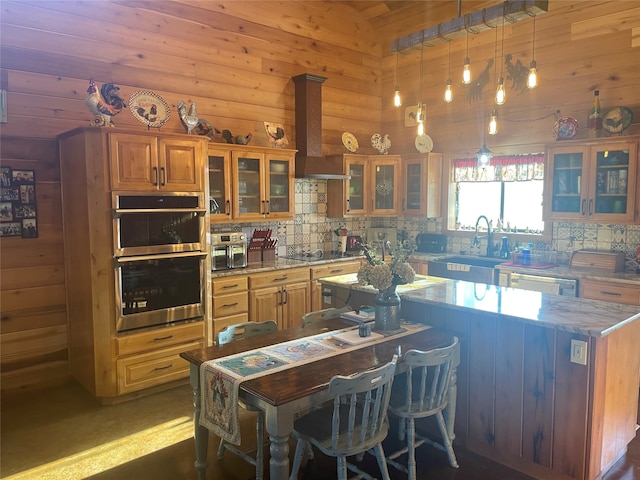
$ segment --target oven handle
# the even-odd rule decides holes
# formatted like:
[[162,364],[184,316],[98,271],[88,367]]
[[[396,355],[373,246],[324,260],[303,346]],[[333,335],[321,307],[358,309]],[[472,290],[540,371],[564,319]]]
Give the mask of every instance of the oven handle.
[[203,217],[207,213],[208,213],[206,209],[200,209],[187,208],[183,209],[117,209],[113,210],[113,218],[120,218],[124,214],[154,213],[193,213],[199,216]]
[[164,254],[147,255],[143,255],[127,257],[114,257],[114,266],[137,261],[142,261],[160,259],[182,258],[189,257],[199,257],[206,258],[207,254],[204,252],[198,251],[196,252],[180,252]]

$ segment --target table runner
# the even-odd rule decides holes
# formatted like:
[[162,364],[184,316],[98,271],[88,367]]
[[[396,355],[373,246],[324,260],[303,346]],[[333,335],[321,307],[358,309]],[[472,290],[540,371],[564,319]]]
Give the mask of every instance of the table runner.
[[358,349],[386,341],[390,337],[400,337],[431,328],[427,325],[402,321],[400,330],[388,332],[378,332],[384,336],[368,342],[356,344],[350,344],[335,338],[336,334],[356,329],[359,327],[350,327],[276,344],[204,362],[200,369],[201,401],[200,425],[204,426],[221,438],[232,444],[239,445],[241,441],[238,416],[238,399],[240,384],[244,381],[323,359],[336,354]]

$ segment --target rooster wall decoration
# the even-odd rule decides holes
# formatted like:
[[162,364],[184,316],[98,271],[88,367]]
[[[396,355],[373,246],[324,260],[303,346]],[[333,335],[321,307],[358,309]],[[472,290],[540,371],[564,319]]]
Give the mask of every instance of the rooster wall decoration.
[[524,66],[518,58],[515,63],[512,63],[512,55],[508,53],[505,57],[505,63],[508,74],[507,79],[512,79],[512,88],[520,93],[522,93],[527,90],[527,80],[529,72],[529,69]]
[[99,92],[93,79],[91,78],[87,89],[88,95],[85,101],[86,105],[94,116],[91,125],[98,126],[115,126],[111,118],[122,112],[120,111],[127,106],[119,94],[120,88],[112,83],[107,83],[103,84]]
[[371,143],[374,148],[381,154],[387,154],[391,146],[391,142],[388,134],[385,134],[383,138],[381,134],[375,133],[371,138]]
[[471,103],[478,100],[482,99],[483,90],[485,86],[490,80],[490,74],[489,72],[494,63],[494,59],[488,59],[487,64],[481,73],[467,86],[466,93],[466,99],[468,103]]
[[186,102],[180,101],[177,105],[178,115],[187,130],[188,135],[189,134],[193,133],[197,135],[205,136],[212,140],[221,133],[218,129],[213,126],[210,121],[199,117],[197,111],[196,103],[194,101],[187,110]]

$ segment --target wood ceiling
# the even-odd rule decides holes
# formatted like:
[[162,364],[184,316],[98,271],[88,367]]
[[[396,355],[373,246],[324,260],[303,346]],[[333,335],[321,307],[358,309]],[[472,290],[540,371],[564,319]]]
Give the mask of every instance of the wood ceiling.
[[340,2],[358,11],[361,16],[370,22],[372,26],[379,31],[385,45],[390,45],[397,38],[405,36],[430,26],[434,26],[452,19],[459,15],[463,15],[502,2],[494,0],[391,0],[384,1],[370,0],[359,0],[349,1],[345,0]]

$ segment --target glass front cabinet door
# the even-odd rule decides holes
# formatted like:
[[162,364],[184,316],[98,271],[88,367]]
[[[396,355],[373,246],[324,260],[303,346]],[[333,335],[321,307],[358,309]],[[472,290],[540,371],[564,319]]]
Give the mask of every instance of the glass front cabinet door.
[[269,219],[289,219],[293,218],[294,208],[294,158],[292,154],[284,153],[266,153],[267,170],[267,183],[265,187],[265,217]]
[[371,181],[372,199],[371,214],[379,216],[388,215],[397,215],[398,211],[398,202],[399,164],[399,157],[383,156],[385,157],[370,157],[371,167]]
[[230,151],[217,149],[210,146],[208,152],[209,195],[209,209],[210,221],[215,223],[229,221],[231,217],[231,158]]
[[546,191],[544,208],[546,220],[573,220],[591,222],[603,221],[610,222],[632,222],[635,218],[636,180],[637,168],[637,143],[620,141],[601,141],[596,143],[549,147],[547,153],[547,167],[545,175],[545,187]]

